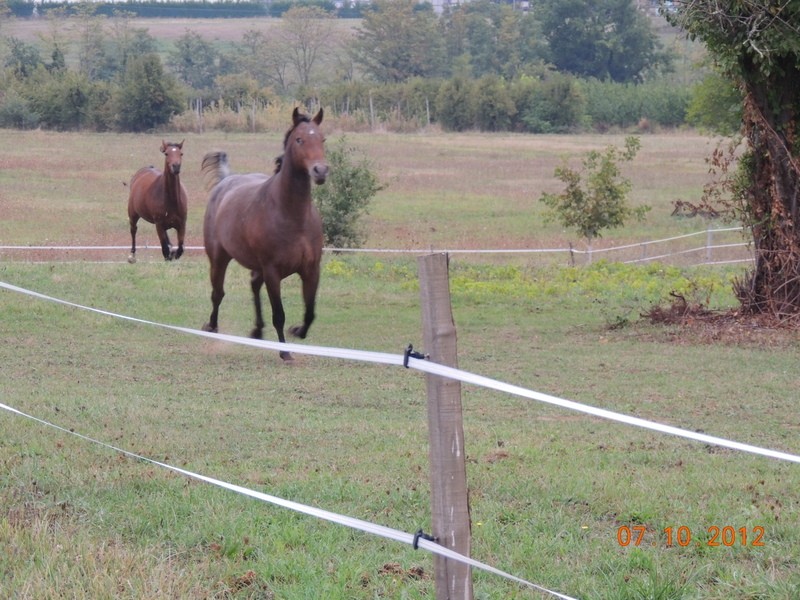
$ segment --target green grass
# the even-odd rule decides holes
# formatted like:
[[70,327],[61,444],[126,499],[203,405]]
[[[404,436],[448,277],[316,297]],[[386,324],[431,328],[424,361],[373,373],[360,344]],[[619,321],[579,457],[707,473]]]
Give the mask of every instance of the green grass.
[[[32,415],[132,452],[259,491],[407,531],[430,530],[425,381],[417,371],[300,355],[290,367],[273,352],[222,343],[0,291],[0,401]],[[796,466],[636,429],[480,388],[462,386],[474,557],[551,589],[582,598],[793,598],[800,594]],[[0,596],[12,598],[428,598],[433,595],[432,560],[426,553],[290,512],[176,475],[5,412],[0,423]],[[752,330],[733,338],[650,324],[639,316],[674,291],[714,309],[735,307],[730,284],[742,267],[629,266],[601,261],[582,267],[549,266],[538,257],[453,255],[450,282],[461,369],[557,396],[759,446],[797,453],[796,333]],[[562,160],[622,139],[602,136],[402,135],[347,134],[374,161],[388,187],[375,199],[367,223],[370,244],[385,247],[564,247],[572,235],[542,220],[539,194],[554,184],[553,169]],[[8,131],[0,172],[0,239],[3,244],[128,244],[123,183],[140,165],[158,162],[159,141],[182,135],[68,134]],[[0,253],[0,280],[70,301],[158,322],[198,329],[210,312],[207,266],[202,253],[190,252],[176,263],[164,263],[156,250],[142,251],[136,266],[121,252]],[[307,343],[401,354],[408,343],[421,347],[417,268],[414,256],[328,254],[325,258],[317,315]],[[669,217],[672,198],[697,198],[705,180],[706,139],[683,133],[646,136],[632,176],[634,201],[654,205],[646,223],[615,232],[601,243],[630,243],[704,229],[705,223]],[[198,165],[205,150],[224,148],[238,172],[268,169],[283,132],[267,135],[187,134],[184,179],[190,194],[188,245],[200,245],[204,198]],[[222,333],[248,335],[253,319],[247,272],[231,265],[219,320]],[[764,546],[710,547],[702,544],[711,527],[765,528]],[[530,598],[538,595],[476,570],[475,598]],[[298,280],[283,284],[289,324],[297,323],[302,313]],[[664,528],[689,527],[698,545],[667,547]],[[617,544],[619,527],[647,526],[645,542],[638,547]],[[139,244],[156,244],[153,227],[141,225]]]
[[[335,121],[325,121],[326,134],[331,141],[342,134],[371,161],[385,188],[375,197],[365,220],[368,247],[428,249],[433,248],[550,248],[584,247],[584,242],[573,232],[545,220],[541,192],[561,190],[553,170],[566,159],[576,168],[587,151],[623,142],[623,136],[535,136],[488,134],[418,134],[412,135],[345,133],[339,130]],[[211,149],[227,150],[234,172],[271,171],[273,158],[280,152],[281,128],[268,135],[230,134],[219,132],[146,135],[3,131],[6,144],[0,172],[0,238],[4,244],[65,244],[70,243],[128,245],[130,241],[127,223],[127,181],[143,165],[164,165],[158,149],[162,140],[185,140],[182,180],[189,194],[188,245],[202,245],[202,217],[206,198],[200,171],[202,156]],[[631,203],[652,206],[646,222],[607,232],[593,244],[595,248],[658,239],[705,229],[708,224],[703,220],[670,217],[675,199],[697,201],[708,178],[705,161],[715,142],[692,132],[643,136],[641,152],[625,174],[632,182]],[[158,245],[153,226],[140,225],[138,244]]]
[[[4,403],[75,431],[176,466],[283,497],[411,532],[429,527],[425,384],[418,372],[300,355],[292,366],[282,364],[276,353],[229,345],[3,292],[0,394]],[[797,466],[634,429],[466,385],[463,394],[474,557],[549,588],[583,598],[791,598],[798,590]],[[1,499],[0,541],[13,550],[0,557],[0,589],[6,597],[68,597],[423,598],[433,595],[432,562],[423,552],[302,516],[184,478],[12,415],[0,416]],[[608,328],[666,291],[699,279],[714,288],[712,306],[726,306],[725,284],[734,271],[595,265],[586,269],[526,269],[454,264],[451,285],[461,368],[547,393],[753,444],[796,452],[796,343],[777,347],[673,343],[665,331],[635,320],[620,329]],[[69,300],[160,322],[197,328],[210,309],[204,260],[188,257],[175,264],[3,263],[0,280]],[[421,339],[415,260],[327,257],[318,312],[308,343],[397,353]],[[684,526],[702,543],[709,527],[765,527],[764,547],[667,547],[663,529]],[[233,267],[220,319],[223,333],[247,334],[252,317],[245,272]],[[524,598],[536,596],[491,575],[475,572],[476,598]],[[620,548],[616,535],[621,525],[648,527],[645,544]],[[301,317],[298,284],[292,279],[284,286],[290,323]]]

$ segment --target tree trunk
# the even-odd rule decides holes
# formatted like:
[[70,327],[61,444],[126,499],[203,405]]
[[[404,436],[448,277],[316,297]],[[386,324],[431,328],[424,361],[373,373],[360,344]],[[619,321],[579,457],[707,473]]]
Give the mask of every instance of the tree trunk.
[[798,137],[798,120],[800,116],[800,67],[788,59],[775,66],[772,77],[747,76],[756,72],[756,66],[749,64],[742,64],[746,99],[743,116],[745,136],[749,139],[752,163],[749,207],[746,212],[753,235],[755,255],[755,268],[736,287],[743,311],[752,314],[768,313],[783,318],[800,316],[800,180],[800,141]]

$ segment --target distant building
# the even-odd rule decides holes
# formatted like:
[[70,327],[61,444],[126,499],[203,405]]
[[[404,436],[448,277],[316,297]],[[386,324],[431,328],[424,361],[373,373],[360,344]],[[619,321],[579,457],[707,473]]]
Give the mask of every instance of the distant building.
[[[442,13],[446,7],[455,7],[470,2],[470,0],[419,0],[429,2],[433,7],[436,14],[442,14]],[[524,11],[529,10],[530,4],[529,0],[507,0],[508,4],[512,5],[513,8]]]

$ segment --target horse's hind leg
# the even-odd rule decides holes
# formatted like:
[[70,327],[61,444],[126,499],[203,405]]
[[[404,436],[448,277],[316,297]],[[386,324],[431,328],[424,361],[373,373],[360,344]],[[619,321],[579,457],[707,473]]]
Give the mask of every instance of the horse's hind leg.
[[251,271],[251,287],[253,298],[255,313],[255,326],[251,333],[251,337],[255,339],[262,339],[263,328],[265,324],[263,320],[262,308],[260,296],[260,290],[264,282],[262,275],[257,271]]
[[[285,343],[284,327],[285,325],[285,314],[281,298],[281,282],[280,277],[275,274],[264,279],[272,311],[272,324],[276,331],[278,338],[281,343]],[[285,361],[289,361],[293,360],[291,353],[287,351],[280,351],[280,357]]]
[[226,256],[212,261],[211,259],[210,277],[212,288],[211,298],[212,304],[212,311],[208,322],[201,327],[205,331],[217,333],[218,329],[218,319],[219,307],[225,294],[224,289],[224,283],[227,266],[232,258]]
[[132,264],[136,262],[136,258],[135,254],[136,250],[136,245],[135,241],[138,228],[137,223],[139,219],[139,215],[131,214],[129,217],[130,230],[132,242],[131,243],[131,251],[128,258],[128,262]]

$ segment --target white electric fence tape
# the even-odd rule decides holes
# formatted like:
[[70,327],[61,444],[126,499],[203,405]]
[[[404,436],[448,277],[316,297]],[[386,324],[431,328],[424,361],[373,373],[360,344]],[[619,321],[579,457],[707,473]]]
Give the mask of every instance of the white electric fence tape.
[[304,354],[391,365],[404,365],[425,372],[519,396],[606,419],[701,442],[786,461],[800,463],[800,456],[780,451],[755,446],[659,423],[556,397],[421,359],[394,354],[300,344],[282,343],[204,331],[159,323],[115,313],[66,301],[6,283],[0,282],[1,288],[61,304],[121,319],[243,345]]
[[67,429],[27,414],[0,402],[0,408],[47,426],[90,442],[121,453],[132,458],[144,461],[167,469],[185,476],[269,503],[311,516],[378,536],[426,549],[433,553],[489,572],[544,593],[566,600],[576,600],[571,597],[547,589],[465,556],[423,538],[404,532],[369,522],[294,502],[215,479],[148,458]]
[[[20,411],[0,402],[0,408],[93,443],[189,477],[272,504],[378,536],[408,544],[502,577],[540,592],[564,600],[577,600],[572,597],[543,587],[456,552],[427,539],[366,521],[305,505],[215,479],[148,458],[64,428]],[[80,309],[144,324],[153,325],[188,333],[193,333],[237,343],[255,340],[205,332],[151,322],[69,302],[5,283],[0,281],[1,288]],[[318,350],[315,355],[365,360],[364,356],[370,356],[371,362],[403,365],[403,356],[320,347],[313,347]],[[288,344],[269,343],[255,345],[275,349],[291,348],[300,353],[306,346]]]
[[[68,306],[116,318],[249,346],[343,359],[402,366],[531,399],[606,419],[702,442],[787,461],[800,463],[800,456],[763,448],[678,428],[551,396],[421,359],[403,355],[275,342],[209,332],[154,322],[82,305],[49,296],[0,281],[0,288]],[[4,404],[0,404],[1,408],[122,453],[160,466],[189,477],[267,502],[369,533],[420,547],[437,554],[501,576],[544,593],[566,600],[575,599],[529,582],[459,554],[423,538],[416,539],[413,535],[368,522],[296,503],[224,482],[143,457],[76,433],[23,413]]]
[[[508,249],[436,249],[436,252],[452,254],[534,254],[565,253],[581,255],[588,254],[595,255],[628,249],[670,242],[703,235],[739,231],[743,231],[742,226],[699,231],[666,238],[606,248],[600,248],[591,250],[584,250],[573,248],[530,248]],[[79,250],[127,250],[131,246],[95,246],[81,245],[77,246],[11,245],[0,245],[0,250],[22,251],[27,250],[56,250],[60,251]],[[365,248],[324,248],[325,252],[348,253],[401,254],[426,254],[432,252],[432,249],[387,249]],[[732,244],[706,245],[692,249],[634,260],[630,262],[650,261],[679,254],[719,248],[746,247],[747,242]],[[145,244],[137,246],[137,250],[161,250],[161,246]],[[185,246],[184,251],[199,251],[204,250],[204,246]]]

